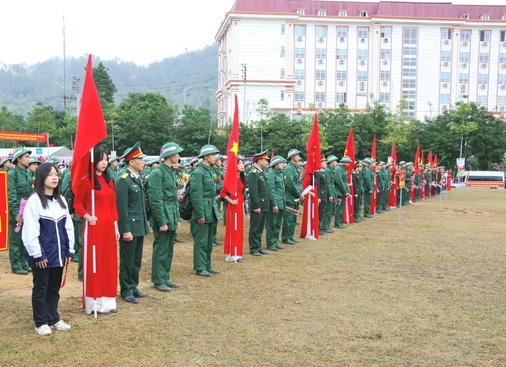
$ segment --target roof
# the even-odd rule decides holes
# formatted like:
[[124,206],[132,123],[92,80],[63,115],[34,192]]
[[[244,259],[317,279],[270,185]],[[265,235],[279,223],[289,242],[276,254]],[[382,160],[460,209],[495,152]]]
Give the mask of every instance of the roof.
[[326,10],[328,16],[337,16],[339,11],[347,10],[347,16],[352,17],[359,16],[359,12],[367,11],[369,16],[402,17],[417,18],[460,18],[462,14],[468,14],[470,20],[479,20],[482,14],[490,15],[490,20],[501,20],[501,16],[506,14],[506,6],[484,5],[454,5],[450,2],[446,3],[424,2],[383,1],[375,2],[309,1],[289,0],[236,0],[230,12],[273,13],[296,13],[297,9],[304,9],[306,16],[317,16],[317,10]]

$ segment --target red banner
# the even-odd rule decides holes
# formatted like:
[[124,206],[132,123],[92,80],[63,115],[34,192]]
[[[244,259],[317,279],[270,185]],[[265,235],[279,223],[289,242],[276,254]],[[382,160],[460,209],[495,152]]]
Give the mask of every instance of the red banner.
[[33,133],[15,132],[0,131],[0,140],[7,141],[25,141],[25,142],[29,141],[46,142],[48,138],[48,135],[46,134]]
[[8,242],[9,224],[8,219],[9,215],[8,198],[7,175],[7,170],[0,170],[0,194],[3,199],[4,200],[0,200],[0,251],[4,251],[8,250]]
[[400,171],[399,174],[399,188],[401,188],[401,189],[405,187],[405,183],[406,173],[405,171]]

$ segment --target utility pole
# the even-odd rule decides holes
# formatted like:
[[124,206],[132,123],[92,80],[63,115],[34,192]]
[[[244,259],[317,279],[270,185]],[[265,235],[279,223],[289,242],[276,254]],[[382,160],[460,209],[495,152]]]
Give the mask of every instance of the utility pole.
[[66,88],[65,83],[66,85],[66,55],[65,34],[66,29],[65,24],[65,17],[63,14],[63,104],[64,112],[66,113],[67,96],[66,95]]
[[[78,119],[80,108],[80,78],[74,76],[73,79],[72,85],[72,89],[76,94],[75,98],[77,106],[76,107],[76,113],[77,119]],[[72,149],[73,151],[73,134],[70,134],[71,151]]]
[[242,66],[242,76],[244,84],[243,90],[244,94],[243,111],[243,123],[246,124],[247,124],[246,115],[246,84],[247,72],[247,68],[246,63],[243,63]]

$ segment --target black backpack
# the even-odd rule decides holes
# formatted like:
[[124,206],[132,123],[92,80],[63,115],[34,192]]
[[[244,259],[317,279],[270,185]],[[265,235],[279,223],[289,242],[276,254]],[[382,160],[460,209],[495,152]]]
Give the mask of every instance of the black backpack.
[[179,210],[181,219],[186,220],[190,220],[191,218],[193,208],[190,196],[190,183],[188,180],[183,198],[179,203]]

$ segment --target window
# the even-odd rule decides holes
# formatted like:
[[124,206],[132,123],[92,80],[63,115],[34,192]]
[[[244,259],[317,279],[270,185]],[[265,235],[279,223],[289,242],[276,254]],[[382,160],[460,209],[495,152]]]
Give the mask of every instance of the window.
[[347,27],[337,27],[337,37],[342,38],[346,38],[347,36]]
[[368,17],[368,12],[364,11],[360,12],[359,11],[359,16],[362,17]]
[[340,60],[346,60],[347,58],[347,50],[345,49],[337,49],[337,59]]
[[285,29],[286,25],[285,24],[281,24],[281,34],[285,34]]
[[295,102],[304,102],[304,92],[302,91],[295,91],[294,94],[294,98]]
[[471,37],[471,31],[469,30],[462,30],[460,36],[460,41],[465,41],[469,42]]
[[[415,47],[404,47],[403,50],[403,55],[406,56],[416,56],[417,54],[417,48]],[[449,51],[441,51],[444,52],[448,52],[449,54]]]
[[362,27],[358,27],[358,38],[360,39],[365,38],[363,39],[368,38],[368,30],[370,29]]
[[380,80],[383,81],[389,81],[390,79],[390,71],[386,70],[382,70],[380,73]]
[[502,42],[506,42],[506,31],[500,31],[500,41]]
[[362,81],[366,82],[367,80],[367,72],[365,71],[358,71],[357,74],[357,79],[359,82]]
[[391,56],[391,50],[389,49],[381,49],[381,59],[385,60],[389,60]]
[[469,19],[469,14],[461,14],[461,18],[465,19]]
[[366,50],[359,49],[358,52],[358,60],[367,60],[368,55],[368,51]]
[[416,69],[412,68],[404,68],[403,71],[403,76],[406,77],[416,77]]
[[322,48],[317,48],[316,51],[316,59],[325,59],[326,57],[326,49]]
[[485,95],[478,95],[477,97],[477,101],[476,101],[478,105],[485,106],[487,105],[487,96]]
[[469,53],[460,53],[460,62],[463,63],[468,63],[469,61]]
[[450,95],[448,94],[441,94],[440,97],[440,104],[443,105],[449,105],[450,99]]
[[414,58],[404,58],[403,61],[403,66],[410,67],[416,67],[417,65],[417,60]]
[[[415,89],[416,87],[416,79],[403,79],[403,90],[406,89]],[[413,98],[414,96],[414,90],[413,92]]]
[[280,78],[283,79],[285,78],[285,70],[286,69],[282,68],[280,70]]
[[346,17],[347,15],[347,11],[343,10],[341,11],[339,11],[338,14],[339,16]]
[[285,57],[285,47],[283,46],[281,46],[280,52],[280,56],[283,57]]
[[446,28],[442,28],[444,29],[441,29],[441,39],[444,40],[451,40],[451,29]]
[[320,16],[326,16],[326,10],[318,10],[317,15]]
[[478,74],[478,84],[488,84],[488,75],[486,74]]
[[505,106],[506,106],[506,96],[499,96],[497,97],[498,105]]
[[346,103],[346,92],[342,93],[337,93],[336,98],[336,100],[337,104],[341,104]]
[[448,72],[441,72],[440,77],[440,82],[444,83],[445,81],[446,83],[450,82],[450,73]]
[[283,101],[284,101],[285,96],[285,92],[286,91],[282,90],[280,92],[280,100]]
[[325,79],[325,70],[316,70],[316,75],[315,77],[317,81],[324,81]]
[[450,62],[451,60],[451,51],[441,51],[441,61],[444,62]]
[[404,34],[403,38],[404,44],[417,44],[417,40],[418,30],[417,28],[405,28],[404,30]]
[[381,34],[381,38],[391,38],[391,28],[389,27],[381,27],[380,30]]
[[337,81],[346,81],[346,76],[347,72],[345,71],[339,70],[341,71],[337,71]]
[[305,26],[297,25],[295,27],[295,36],[298,37],[305,37],[306,33],[306,28]]
[[469,75],[464,73],[460,73],[459,76],[459,84],[467,84],[469,79]]
[[488,64],[489,60],[489,54],[487,53],[480,53],[479,56],[479,63],[481,64],[486,63],[484,64]]
[[481,15],[481,20],[490,20],[490,15],[484,14],[485,15]]
[[295,69],[294,71],[295,79],[298,80],[304,80],[305,78],[305,70],[303,69]]
[[502,64],[506,64],[506,53],[500,53],[499,56],[499,63]]
[[490,31],[480,31],[480,41],[482,42],[486,41],[486,42],[490,41]]
[[387,104],[389,103],[389,93],[380,93],[380,103]]
[[301,58],[301,59],[305,58],[305,49],[303,48],[295,48],[295,58],[297,59]]
[[297,9],[296,12],[300,15],[305,15],[305,10],[303,9]]
[[[506,74],[499,74],[498,79],[498,84],[506,84]],[[506,98],[506,96],[502,96],[505,98]]]
[[315,92],[315,102],[320,103],[325,103],[325,92]]
[[317,38],[322,37],[327,37],[327,27],[325,26],[316,26],[316,36]]

